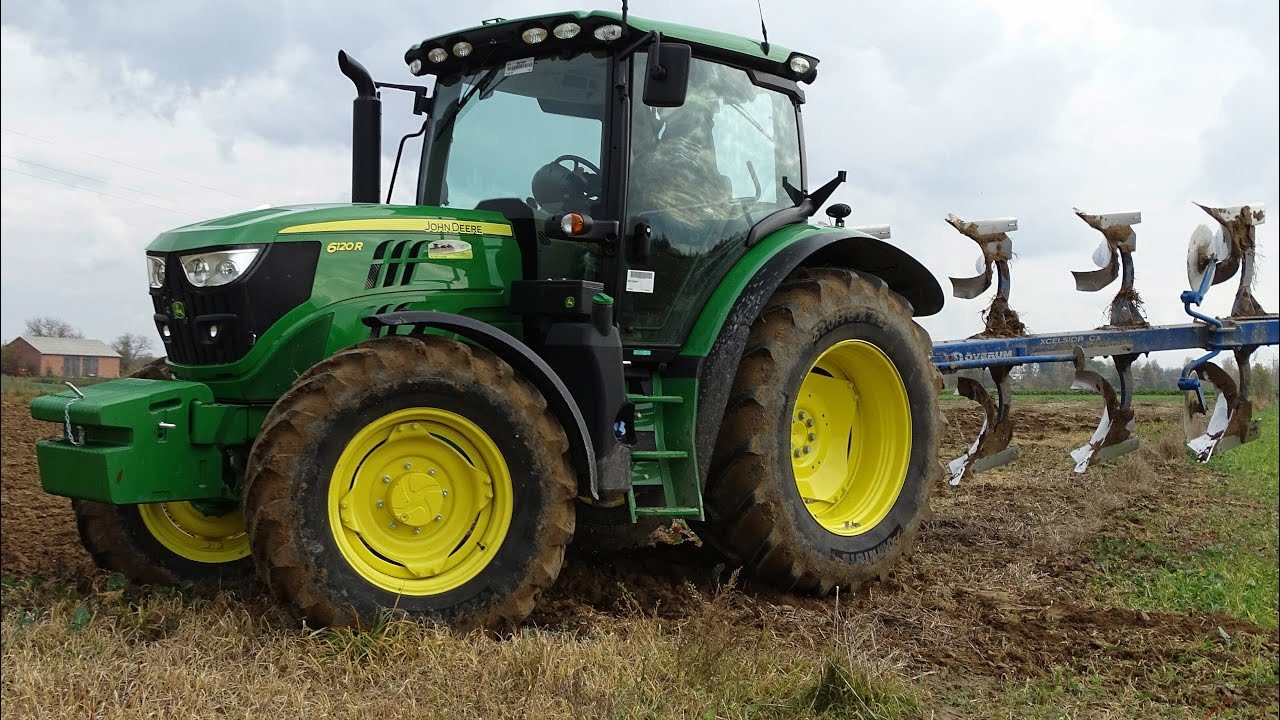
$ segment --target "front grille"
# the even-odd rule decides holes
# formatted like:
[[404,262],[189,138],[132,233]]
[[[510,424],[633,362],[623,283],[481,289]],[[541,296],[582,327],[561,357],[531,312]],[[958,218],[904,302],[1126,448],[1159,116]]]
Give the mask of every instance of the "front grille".
[[[181,365],[206,365],[230,363],[244,357],[265,331],[285,314],[310,298],[320,249],[319,242],[292,242],[266,245],[247,273],[229,284],[210,288],[195,288],[186,278],[177,253],[165,254],[166,282],[163,288],[151,290],[155,313],[154,318],[170,362]],[[180,253],[189,256],[203,250],[191,250]],[[225,246],[202,251],[226,249]],[[216,336],[209,331],[216,326]]]

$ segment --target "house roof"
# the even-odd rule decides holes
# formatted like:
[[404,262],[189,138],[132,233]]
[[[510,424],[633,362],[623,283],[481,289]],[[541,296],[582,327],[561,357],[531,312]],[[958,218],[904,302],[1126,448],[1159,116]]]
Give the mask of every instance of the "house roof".
[[25,335],[20,337],[43,355],[50,355],[106,357],[120,357],[119,353],[113,350],[99,340],[87,339],[45,337]]

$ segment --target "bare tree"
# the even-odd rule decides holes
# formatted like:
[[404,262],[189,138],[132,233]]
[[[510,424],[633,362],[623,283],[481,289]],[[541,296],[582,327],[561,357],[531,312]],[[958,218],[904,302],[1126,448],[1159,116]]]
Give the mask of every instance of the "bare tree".
[[39,316],[25,320],[26,331],[24,334],[32,336],[43,337],[70,338],[83,338],[83,333],[64,320],[51,316]]
[[111,346],[121,357],[121,375],[130,373],[137,369],[140,365],[150,360],[151,341],[149,337],[143,335],[131,333],[124,333],[111,342]]

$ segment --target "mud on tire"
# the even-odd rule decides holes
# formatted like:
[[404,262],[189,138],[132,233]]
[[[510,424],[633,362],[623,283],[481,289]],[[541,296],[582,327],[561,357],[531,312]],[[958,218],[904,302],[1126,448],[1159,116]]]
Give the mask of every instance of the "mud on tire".
[[[333,355],[304,373],[272,409],[254,446],[248,464],[245,509],[258,576],[277,598],[315,625],[371,625],[383,610],[394,608],[416,619],[439,620],[460,628],[481,627],[500,629],[520,623],[532,610],[539,595],[555,581],[573,531],[577,483],[568,458],[568,439],[540,393],[489,351],[437,336],[391,336],[365,342]],[[369,581],[343,556],[330,526],[327,506],[330,481],[344,447],[372,417],[412,407],[440,408],[470,419],[493,439],[510,471],[515,504],[509,526],[493,559],[463,585],[436,594],[398,595]]]
[[[885,578],[893,565],[910,550],[927,511],[929,493],[942,476],[937,456],[942,418],[936,401],[943,381],[930,361],[930,339],[913,320],[910,305],[878,278],[842,269],[815,268],[799,270],[780,287],[754,323],[735,379],[712,461],[705,496],[707,520],[698,530],[722,552],[756,576],[784,590],[825,595],[837,586],[853,590],[871,578]],[[824,349],[847,338],[872,342],[888,356],[903,381],[909,402],[912,436],[906,481],[888,514],[870,530],[848,537],[826,531],[807,510],[794,480],[789,439],[792,406],[802,381]]]

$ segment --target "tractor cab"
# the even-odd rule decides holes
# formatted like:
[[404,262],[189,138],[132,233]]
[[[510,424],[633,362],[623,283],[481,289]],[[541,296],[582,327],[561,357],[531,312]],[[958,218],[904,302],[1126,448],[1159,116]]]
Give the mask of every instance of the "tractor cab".
[[816,59],[719,33],[603,12],[588,12],[491,21],[465,31],[426,40],[407,51],[405,59],[414,75],[435,77],[423,139],[416,200],[419,205],[498,212],[510,220],[523,252],[525,280],[576,279],[598,282],[620,302],[619,323],[626,342],[673,349],[681,345],[706,298],[749,245],[750,233],[782,218],[796,223],[793,210],[806,196],[799,113],[804,96],[798,83],[814,80]]

